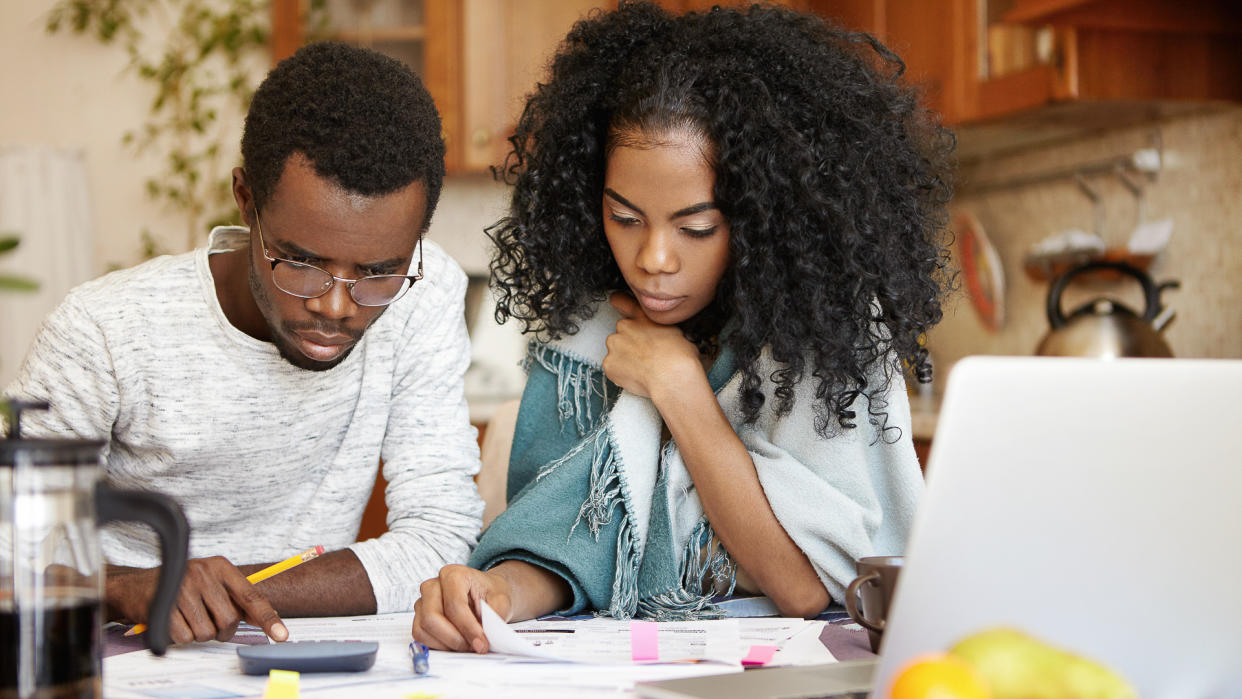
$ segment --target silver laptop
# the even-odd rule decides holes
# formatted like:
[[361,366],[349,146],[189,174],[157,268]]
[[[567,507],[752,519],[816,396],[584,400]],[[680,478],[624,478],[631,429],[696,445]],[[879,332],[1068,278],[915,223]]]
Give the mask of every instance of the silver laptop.
[[[950,376],[928,466],[928,486],[918,512],[874,679],[877,697],[885,695],[895,673],[916,654],[944,650],[976,630],[1013,625],[1048,642],[1102,662],[1127,678],[1143,697],[1242,697],[1242,540],[1242,361],[973,357],[959,362]],[[658,683],[636,688],[642,697],[829,697],[837,673],[859,671],[844,664],[805,668],[785,668],[734,675],[729,691],[700,692],[679,681],[678,694],[655,693]],[[804,686],[807,672],[823,677],[822,689]]]

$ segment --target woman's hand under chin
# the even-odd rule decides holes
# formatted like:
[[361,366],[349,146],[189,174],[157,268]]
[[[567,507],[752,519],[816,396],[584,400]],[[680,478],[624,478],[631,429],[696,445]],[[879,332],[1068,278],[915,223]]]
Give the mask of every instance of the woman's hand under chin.
[[607,353],[601,366],[607,378],[620,387],[632,393],[656,400],[656,392],[674,387],[685,380],[704,380],[705,374],[697,348],[684,335],[680,328],[674,325],[660,325],[649,319],[636,301],[625,292],[613,292],[610,297],[609,302],[623,317],[617,322],[616,331],[606,339]]

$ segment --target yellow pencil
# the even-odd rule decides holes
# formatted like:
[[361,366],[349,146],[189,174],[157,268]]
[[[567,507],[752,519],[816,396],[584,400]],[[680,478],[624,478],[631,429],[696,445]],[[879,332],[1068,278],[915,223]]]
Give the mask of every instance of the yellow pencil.
[[[250,575],[246,578],[251,584],[255,584],[319,556],[323,554],[325,550],[321,544],[265,568]],[[124,636],[132,636],[143,632],[147,627],[143,624],[137,624],[126,632]]]

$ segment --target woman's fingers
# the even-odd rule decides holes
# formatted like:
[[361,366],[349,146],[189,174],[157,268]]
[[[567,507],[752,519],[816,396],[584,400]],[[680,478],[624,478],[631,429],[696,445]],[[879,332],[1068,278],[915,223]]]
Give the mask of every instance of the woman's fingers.
[[486,573],[462,566],[455,566],[441,570],[444,612],[448,619],[469,645],[476,653],[484,654],[488,652],[489,645],[475,608],[475,599],[487,599],[485,584]]
[[434,649],[460,651],[470,650],[470,645],[444,614],[441,578],[426,580],[421,587],[421,598],[416,602],[414,623],[412,633],[414,639]]

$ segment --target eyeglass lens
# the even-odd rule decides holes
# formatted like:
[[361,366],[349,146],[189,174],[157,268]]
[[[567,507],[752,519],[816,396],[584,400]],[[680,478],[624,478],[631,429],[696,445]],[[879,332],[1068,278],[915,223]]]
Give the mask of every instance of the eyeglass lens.
[[[322,295],[328,291],[334,282],[333,277],[325,271],[316,267],[282,259],[273,269],[273,280],[276,286],[287,293],[304,298],[314,298]],[[364,306],[380,306],[389,304],[402,295],[411,285],[409,278],[401,275],[377,275],[359,279],[353,283],[350,292],[355,302]]]

